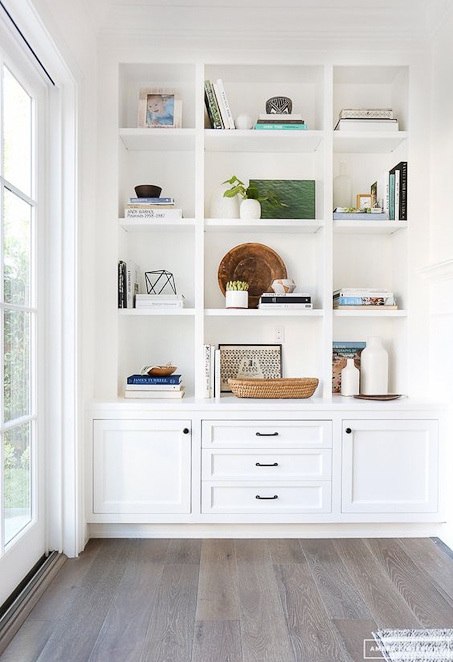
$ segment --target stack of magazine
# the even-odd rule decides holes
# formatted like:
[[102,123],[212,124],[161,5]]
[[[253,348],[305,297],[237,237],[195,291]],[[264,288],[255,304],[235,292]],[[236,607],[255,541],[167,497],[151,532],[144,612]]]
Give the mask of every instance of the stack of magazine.
[[294,292],[290,293],[263,293],[259,300],[258,308],[263,310],[282,309],[312,309],[312,299],[310,293],[298,292]]
[[342,310],[378,309],[383,311],[396,310],[397,306],[393,292],[387,290],[382,288],[341,288],[333,291],[333,309]]

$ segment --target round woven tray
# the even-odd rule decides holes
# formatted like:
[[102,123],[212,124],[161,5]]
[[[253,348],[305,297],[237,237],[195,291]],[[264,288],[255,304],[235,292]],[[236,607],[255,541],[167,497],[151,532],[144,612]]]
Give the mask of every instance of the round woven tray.
[[233,379],[229,378],[228,382],[234,395],[243,398],[307,398],[311,397],[317,388],[319,381],[317,378],[286,378],[264,379]]

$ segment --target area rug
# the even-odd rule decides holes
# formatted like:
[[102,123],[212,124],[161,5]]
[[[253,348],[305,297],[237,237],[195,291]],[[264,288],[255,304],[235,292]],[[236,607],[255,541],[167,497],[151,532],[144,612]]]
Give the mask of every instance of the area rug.
[[379,630],[372,633],[385,660],[389,662],[448,662],[453,661],[453,629],[438,629],[402,630]]

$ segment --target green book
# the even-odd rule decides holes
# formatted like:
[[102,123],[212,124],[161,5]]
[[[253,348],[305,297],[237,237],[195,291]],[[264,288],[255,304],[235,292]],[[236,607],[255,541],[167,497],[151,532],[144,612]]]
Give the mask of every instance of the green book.
[[265,197],[271,194],[279,199],[282,205],[271,204],[270,202],[266,201],[261,202],[261,218],[266,219],[313,219],[316,217],[315,204],[315,180],[270,180],[252,179],[249,184],[256,187],[259,197]]

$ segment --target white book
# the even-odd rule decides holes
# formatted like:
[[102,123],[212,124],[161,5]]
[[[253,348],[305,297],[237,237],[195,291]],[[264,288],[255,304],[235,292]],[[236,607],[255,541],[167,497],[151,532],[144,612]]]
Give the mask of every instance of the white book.
[[139,288],[140,276],[140,271],[138,266],[133,260],[128,260],[126,263],[126,308],[134,308],[136,297],[138,293]]
[[206,343],[203,347],[203,398],[210,398],[212,390],[211,385],[211,346]]
[[185,387],[181,384],[168,384],[160,383],[158,384],[127,384],[125,388],[126,391],[178,391],[183,389]]
[[162,390],[158,391],[141,390],[131,391],[126,389],[124,396],[126,398],[131,398],[135,399],[140,398],[154,399],[171,398],[182,398],[185,393],[185,386],[181,390],[177,391],[166,391]]
[[215,349],[214,352],[214,392],[213,394],[215,398],[220,398],[221,392],[221,368],[220,353],[220,349]]
[[258,117],[259,120],[280,121],[278,120],[285,121],[295,121],[302,122],[304,121],[301,114],[297,113],[260,113]]
[[235,129],[234,119],[231,110],[226,92],[224,86],[222,79],[217,79],[215,85],[222,102],[222,106],[224,110],[225,114],[225,128]]
[[156,301],[169,300],[173,301],[178,300],[184,300],[184,295],[172,294],[165,293],[159,294],[147,294],[141,293],[136,295],[136,299],[140,301]]
[[184,301],[177,301],[163,300],[161,301],[136,301],[135,308],[138,309],[154,309],[163,308],[176,309],[180,309],[184,308]]
[[182,209],[154,209],[156,208],[147,209],[125,208],[125,218],[130,220],[133,219],[170,219],[183,218]]
[[335,126],[335,131],[399,131],[399,125],[397,120],[387,119],[344,119],[340,119]]
[[289,303],[280,303],[258,304],[258,308],[263,310],[278,309],[312,309],[314,304],[308,303],[293,303],[287,302]]

